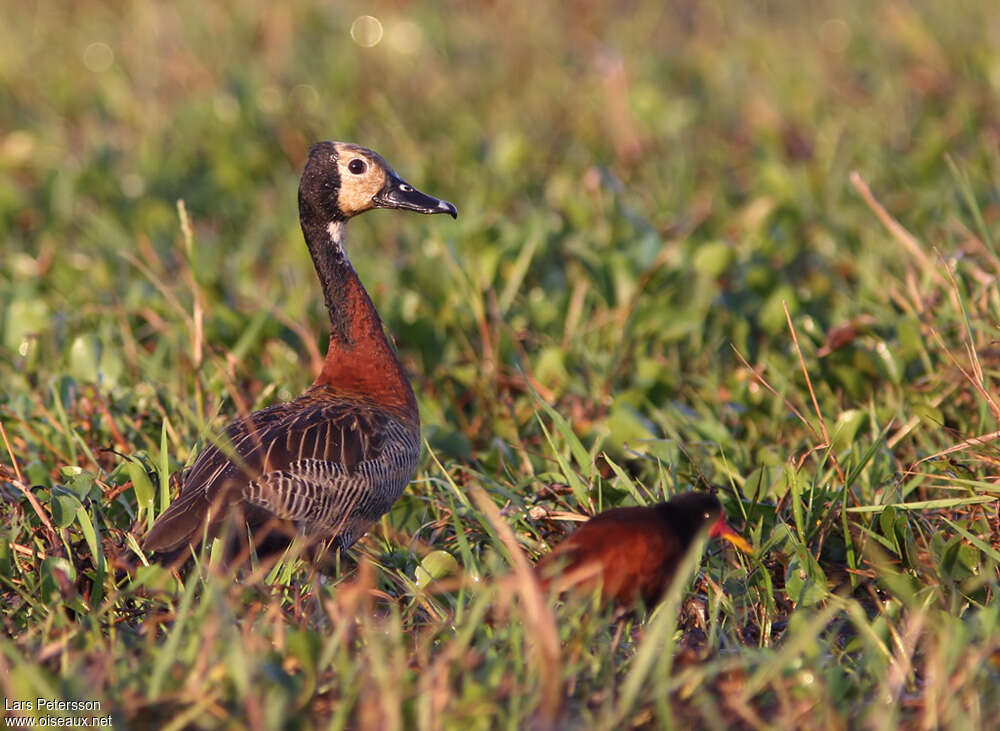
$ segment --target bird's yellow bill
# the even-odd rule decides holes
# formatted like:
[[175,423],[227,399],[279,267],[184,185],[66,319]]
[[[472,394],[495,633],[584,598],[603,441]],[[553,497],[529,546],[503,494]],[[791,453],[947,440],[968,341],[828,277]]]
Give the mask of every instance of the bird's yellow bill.
[[723,523],[717,527],[716,532],[719,537],[728,541],[738,549],[745,553],[750,554],[754,553],[752,546],[744,538],[731,528]]

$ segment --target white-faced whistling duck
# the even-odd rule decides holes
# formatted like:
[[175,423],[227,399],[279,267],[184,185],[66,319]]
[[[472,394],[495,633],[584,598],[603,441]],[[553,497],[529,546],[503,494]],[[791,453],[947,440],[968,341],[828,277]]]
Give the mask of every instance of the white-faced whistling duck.
[[246,556],[251,548],[261,557],[285,549],[296,535],[304,537],[307,545],[347,548],[390,508],[413,476],[420,451],[419,415],[412,387],[383,330],[382,322],[349,260],[345,246],[345,226],[350,218],[373,208],[395,208],[428,214],[445,213],[457,218],[455,205],[421,193],[400,178],[382,157],[367,148],[340,142],[324,142],[313,145],[299,185],[300,224],[321,284],[331,324],[329,346],[321,374],[302,396],[250,414],[229,425],[223,437],[204,449],[181,479],[181,492],[144,538],[143,546],[165,564],[189,556],[204,538],[229,533],[229,554]]
[[650,607],[662,597],[687,551],[700,531],[708,525],[708,537],[721,537],[745,552],[752,553],[751,545],[724,522],[721,504],[712,493],[692,492],[676,496],[666,502],[644,507],[622,507],[599,513],[581,526],[538,563],[536,570],[543,586],[557,591],[572,590],[588,592],[599,586],[603,600],[615,603],[623,608],[632,607],[640,598]]

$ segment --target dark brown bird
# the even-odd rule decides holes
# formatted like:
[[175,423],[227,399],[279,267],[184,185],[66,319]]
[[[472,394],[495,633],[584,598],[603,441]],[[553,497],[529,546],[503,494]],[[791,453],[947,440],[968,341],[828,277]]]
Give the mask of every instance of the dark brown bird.
[[720,501],[712,493],[692,492],[676,496],[667,502],[645,507],[625,507],[608,510],[591,518],[539,562],[536,569],[543,586],[561,592],[569,589],[587,592],[599,586],[604,601],[612,600],[622,606],[631,606],[640,598],[650,607],[662,597],[689,547],[701,530],[708,526],[708,537],[721,537],[745,552],[752,553],[751,545],[724,522]]
[[345,225],[351,217],[374,208],[396,208],[428,214],[445,213],[457,218],[455,205],[417,191],[398,176],[382,157],[367,148],[340,142],[322,142],[313,146],[300,182],[298,199],[301,227],[319,278],[331,324],[329,345],[322,372],[305,393],[290,402],[273,405],[232,422],[218,441],[205,448],[181,478],[181,492],[144,538],[143,547],[166,563],[187,555],[204,539],[227,531],[245,551],[249,535],[258,556],[285,549],[295,535],[305,536],[308,544],[347,548],[390,508],[413,476],[420,450],[419,416],[413,389],[384,332],[382,322],[349,260],[345,245]]

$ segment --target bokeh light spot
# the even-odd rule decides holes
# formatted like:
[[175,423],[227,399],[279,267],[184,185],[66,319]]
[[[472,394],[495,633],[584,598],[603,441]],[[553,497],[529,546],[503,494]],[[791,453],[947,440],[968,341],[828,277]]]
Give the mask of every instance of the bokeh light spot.
[[388,44],[395,52],[406,55],[411,55],[419,51],[423,41],[423,31],[419,25],[411,21],[403,20],[390,25],[388,30],[386,39]]
[[141,175],[134,173],[128,173],[122,176],[120,183],[123,194],[130,199],[135,199],[140,197],[145,191],[145,181]]
[[289,98],[292,106],[313,114],[318,109],[320,100],[318,91],[311,85],[307,84],[298,84],[290,91]]
[[381,23],[377,18],[367,15],[363,15],[355,19],[352,24],[350,30],[351,38],[359,45],[366,48],[370,48],[378,44],[381,40],[383,36],[383,28]]
[[846,21],[840,18],[831,18],[823,22],[819,28],[819,32],[821,43],[826,50],[836,54],[841,54],[846,50],[851,38],[851,33],[850,28]]
[[232,123],[238,119],[240,112],[240,105],[238,100],[230,94],[223,93],[216,96],[213,103],[214,111],[218,119],[224,123]]
[[280,111],[284,101],[281,90],[274,86],[265,86],[258,92],[256,100],[257,106],[260,111],[265,114],[275,114]]
[[108,70],[114,62],[114,53],[108,45],[102,42],[95,42],[88,45],[84,51],[83,56],[83,62],[87,69],[96,73],[100,73]]
[[29,132],[22,130],[14,130],[5,137],[0,148],[0,156],[6,162],[10,164],[20,164],[29,160],[33,154],[36,146],[35,137]]

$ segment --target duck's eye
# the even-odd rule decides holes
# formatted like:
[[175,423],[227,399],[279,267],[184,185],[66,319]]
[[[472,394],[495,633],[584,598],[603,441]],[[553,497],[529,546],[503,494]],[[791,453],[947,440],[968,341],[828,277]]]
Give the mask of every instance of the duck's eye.
[[706,512],[703,515],[703,519],[707,519],[706,520],[710,518],[710,513]]
[[350,160],[348,168],[352,174],[359,175],[363,173],[367,170],[367,164],[364,160],[357,158]]

